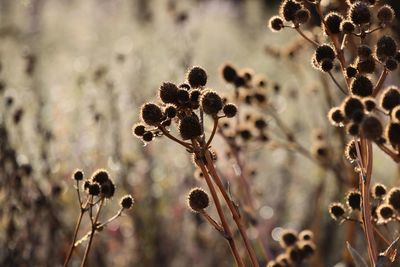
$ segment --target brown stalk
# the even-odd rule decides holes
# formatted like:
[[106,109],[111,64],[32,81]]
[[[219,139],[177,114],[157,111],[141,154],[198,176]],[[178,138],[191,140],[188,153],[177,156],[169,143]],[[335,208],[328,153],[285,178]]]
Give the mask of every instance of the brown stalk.
[[[219,215],[224,232],[225,237],[230,245],[231,251],[233,255],[236,262],[237,266],[241,267],[245,266],[241,258],[237,249],[236,244],[233,238],[232,233],[226,219],[224,214],[218,197],[214,187],[212,183],[211,179],[203,162],[200,160],[201,161],[196,161],[196,163],[200,168],[203,174],[210,191],[212,198],[217,210],[218,215]],[[192,143],[195,148],[199,149],[199,147],[195,140],[192,140]]]
[[376,97],[380,91],[385,80],[388,74],[388,70],[385,68],[384,68],[373,91],[372,94],[373,97]]

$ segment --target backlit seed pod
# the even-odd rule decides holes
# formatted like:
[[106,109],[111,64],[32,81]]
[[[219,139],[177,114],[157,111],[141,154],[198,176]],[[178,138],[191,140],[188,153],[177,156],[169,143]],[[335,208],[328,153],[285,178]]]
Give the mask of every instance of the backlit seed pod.
[[[284,26],[283,19],[281,17],[277,16],[272,16],[274,17],[271,17],[268,23],[269,27],[271,31],[275,32],[279,31],[284,28]],[[226,81],[231,82],[234,80],[229,81],[226,79],[225,79]]]
[[[229,64],[224,64],[221,68],[221,74],[224,80],[229,83],[233,83],[237,77],[238,76],[237,73],[236,69],[231,65]],[[281,25],[279,23],[279,19],[282,23],[282,28],[283,26],[283,22],[281,18],[272,17],[270,21],[271,28],[277,31],[277,25]],[[275,21],[273,23],[274,18],[278,21]]]
[[382,124],[379,119],[373,116],[368,116],[362,121],[361,126],[361,131],[364,137],[371,140],[376,140],[380,138],[382,136],[383,132],[383,128]]
[[348,20],[344,20],[344,22],[343,20],[340,26],[341,30],[344,34],[350,34],[354,32],[355,30],[355,26],[353,22]]
[[178,88],[175,84],[168,82],[164,82],[160,87],[159,92],[159,96],[161,100],[165,103],[176,103],[177,101],[176,96],[177,98],[177,94]]
[[372,190],[372,194],[374,198],[379,199],[383,199],[387,192],[386,186],[380,183],[376,183],[373,187]]
[[198,212],[205,209],[209,206],[209,197],[208,195],[203,189],[199,188],[194,188],[189,192],[188,199],[188,205],[193,211]]
[[207,82],[207,74],[205,70],[203,68],[199,67],[194,67],[188,71],[187,79],[189,83],[192,88],[197,88],[205,86]]
[[304,230],[299,233],[299,239],[304,241],[308,241],[313,240],[314,236],[313,232],[309,230]]
[[190,116],[185,116],[180,122],[179,126],[179,130],[181,137],[185,140],[192,139],[198,137],[202,134],[202,128],[198,118],[194,115],[188,115]]
[[133,129],[133,133],[136,137],[140,137],[144,135],[143,134],[146,132],[145,126],[142,124],[135,124],[132,129]]
[[391,57],[387,59],[385,65],[386,69],[390,71],[395,71],[397,69],[398,65],[397,61],[393,58]]
[[145,103],[141,108],[141,117],[144,122],[149,125],[154,126],[158,125],[162,120],[163,116],[163,114],[161,108],[157,105],[153,103]]
[[362,58],[360,59],[365,59],[369,58],[372,54],[372,52],[371,48],[367,45],[360,45],[357,49],[357,53],[358,57]]
[[390,24],[393,20],[395,16],[395,14],[394,10],[391,6],[387,5],[383,5],[383,6],[379,8],[377,15],[378,20],[382,23],[386,24]]
[[359,191],[350,191],[346,196],[346,203],[351,210],[360,210],[361,208],[361,195]]
[[363,2],[355,2],[350,8],[349,13],[349,17],[353,23],[358,25],[370,23],[371,18],[371,14],[367,4]]
[[216,115],[223,107],[223,102],[221,98],[216,92],[212,91],[206,91],[201,97],[200,102],[201,106],[203,109],[204,113],[211,115]]
[[359,73],[373,73],[375,70],[376,62],[375,64],[375,60],[371,55],[370,57],[363,59],[358,58],[356,65],[357,65],[357,69]]
[[142,137],[143,141],[147,142],[151,142],[154,138],[154,134],[150,131],[146,131],[143,135]]
[[284,229],[286,230],[282,230],[279,240],[281,247],[286,248],[292,246],[294,246],[298,240],[297,234],[295,231],[288,229]]
[[391,219],[395,215],[394,210],[392,206],[388,204],[381,204],[377,209],[377,213],[380,218],[385,221],[387,221]]
[[[343,20],[343,16],[336,12],[329,12],[325,17],[325,24],[323,24],[324,26],[325,33],[328,33],[337,34],[341,32],[341,28],[340,26]],[[325,27],[326,24],[326,29]]]
[[359,135],[360,131],[360,125],[357,123],[352,122],[347,124],[346,129],[347,134],[348,134],[355,137]]
[[338,220],[342,219],[344,214],[345,214],[345,210],[343,204],[337,202],[335,203],[331,203],[329,207],[329,212],[331,216],[334,220]]
[[387,126],[386,131],[386,137],[392,145],[395,149],[396,148],[400,146],[400,123],[395,122],[397,123],[391,123]]
[[303,258],[302,259],[302,255],[298,247],[289,247],[286,251],[286,253],[288,257],[292,263],[296,263],[300,262]]
[[296,24],[304,24],[308,22],[310,18],[310,11],[308,9],[302,8],[296,12],[294,16],[294,21],[292,21]]
[[177,110],[175,106],[171,105],[170,105],[166,107],[164,111],[164,112],[168,118],[174,118],[177,114]]
[[381,107],[386,110],[389,111],[390,111],[397,106],[400,105],[400,93],[399,89],[395,86],[391,86],[387,88],[386,88],[382,94],[381,101]]
[[96,196],[100,194],[100,185],[97,183],[91,183],[88,188],[88,193],[93,196]]
[[349,96],[351,97],[346,98],[343,103],[342,106],[343,113],[344,115],[347,119],[351,119],[355,111],[364,111],[364,105],[360,98],[353,96]]
[[365,109],[370,112],[371,111],[375,109],[376,107],[376,103],[374,98],[372,97],[365,97],[367,98],[363,98],[363,102],[365,106]]
[[237,109],[236,105],[232,104],[227,104],[225,105],[224,105],[223,109],[223,113],[224,113],[226,117],[231,118],[235,116],[236,116],[238,110]]
[[334,66],[333,63],[334,62],[330,59],[324,59],[321,63],[321,70],[324,72],[328,72],[332,70]]
[[316,245],[311,241],[301,241],[300,243],[299,241],[298,248],[299,249],[301,256],[301,258],[304,259],[308,258],[314,254],[316,250]]
[[373,88],[374,87],[370,79],[365,76],[361,75],[357,76],[352,82],[350,86],[351,92],[355,95],[363,97],[369,96],[372,94]]
[[354,140],[352,140],[346,145],[345,152],[345,157],[351,162],[355,161],[357,158],[358,157],[357,154],[356,144]]
[[78,169],[74,172],[73,177],[73,179],[77,181],[82,181],[84,177],[84,174],[82,170]]
[[134,200],[132,196],[131,195],[127,195],[122,198],[121,198],[120,202],[120,206],[124,209],[129,210],[127,209],[131,209],[134,203]]
[[400,211],[400,188],[398,187],[393,187],[388,193],[387,198],[388,204],[392,205],[395,210]]
[[394,57],[396,55],[397,51],[397,46],[396,42],[392,37],[388,36],[382,36],[378,41],[376,47],[376,54],[379,60],[384,61],[388,58],[390,57]]
[[98,169],[92,174],[91,181],[94,182],[99,183],[101,185],[109,181],[110,180],[110,176],[107,170],[102,169]]
[[292,0],[284,0],[281,4],[279,12],[281,17],[282,17],[287,21],[292,21],[295,19],[295,15],[297,11],[301,9],[303,6],[299,3],[296,2]]
[[329,59],[333,61],[335,58],[335,52],[332,46],[331,46],[327,44],[323,44],[319,46],[318,46],[314,54],[314,56],[318,64],[322,64],[320,63],[325,59]]
[[347,78],[352,78],[356,76],[358,72],[357,69],[352,66],[350,66],[346,68],[346,74]]

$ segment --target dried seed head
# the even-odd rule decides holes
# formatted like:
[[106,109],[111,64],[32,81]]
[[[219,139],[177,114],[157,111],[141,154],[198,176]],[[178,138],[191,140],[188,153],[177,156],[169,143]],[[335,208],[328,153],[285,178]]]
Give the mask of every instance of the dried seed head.
[[108,181],[100,186],[101,190],[100,190],[102,195],[107,199],[112,198],[115,192],[115,186],[112,180],[110,178]]
[[101,185],[109,181],[110,180],[110,176],[107,170],[102,169],[98,169],[92,174],[91,181],[97,183],[99,183]]
[[323,44],[319,46],[318,46],[315,52],[314,56],[318,64],[322,64],[320,63],[325,59],[329,59],[333,61],[335,58],[335,52],[332,46],[327,44]]
[[179,85],[179,89],[183,89],[189,91],[191,89],[190,85],[186,83],[183,83]]
[[355,96],[351,96],[347,98],[346,98],[343,103],[343,108],[342,108],[344,115],[347,119],[351,119],[355,111],[363,111],[364,109],[364,105],[360,98],[359,98]]
[[145,126],[143,124],[139,123],[137,124],[136,124],[132,127],[133,131],[132,130],[133,134],[137,137],[139,137],[143,136],[143,135],[146,131]]
[[360,125],[358,123],[350,122],[352,123],[348,123],[346,127],[346,131],[349,135],[354,136],[358,136],[360,131]]
[[341,27],[341,31],[345,34],[350,34],[354,32],[355,30],[355,26],[353,22],[348,20],[343,20],[340,26]]
[[382,220],[387,222],[389,220],[394,216],[394,210],[392,206],[388,204],[381,204],[377,209],[377,213],[378,215]]
[[294,231],[289,229],[285,229],[284,231],[283,229],[279,240],[281,247],[286,248],[292,246],[294,246],[298,240],[297,233]]
[[387,88],[386,88],[384,92],[382,93],[381,102],[381,107],[386,110],[389,111],[390,111],[397,106],[400,105],[400,93],[399,89],[395,86],[391,86]]
[[203,189],[199,188],[194,188],[189,192],[188,199],[188,204],[191,209],[196,212],[198,212],[208,207],[209,205],[209,199],[208,195]]
[[231,118],[235,116],[236,116],[238,110],[237,109],[236,105],[229,103],[230,104],[226,104],[223,108],[223,113],[224,113],[226,117]]
[[314,236],[313,232],[310,230],[304,230],[299,233],[299,239],[304,241],[308,241],[313,240]]
[[174,105],[170,105],[166,107],[164,112],[168,118],[174,118],[177,114],[177,110],[175,106]]
[[345,210],[343,204],[339,203],[331,203],[329,207],[329,212],[331,216],[334,220],[339,220],[343,218],[341,217],[345,214]]
[[325,33],[329,34],[327,33],[337,34],[341,32],[341,28],[340,26],[343,20],[343,16],[336,12],[329,12],[325,17],[325,24],[323,25],[326,25],[325,32]]
[[364,137],[368,139],[375,140],[379,139],[382,136],[383,132],[383,127],[379,119],[373,116],[368,116],[362,121],[361,126],[361,132],[363,133]]
[[390,24],[393,20],[395,16],[395,14],[394,10],[391,6],[387,5],[383,5],[383,6],[379,8],[377,15],[378,20],[382,23],[386,24]]
[[176,100],[177,95],[178,87],[174,84],[170,82],[164,82],[160,87],[159,92],[159,96],[161,100],[165,103],[176,103],[177,99]]
[[352,78],[356,76],[358,72],[357,69],[352,66],[350,66],[346,68],[346,74],[347,78]]
[[84,174],[82,170],[79,169],[75,170],[75,171],[73,175],[73,179],[77,181],[79,181],[83,180],[84,176]]
[[385,66],[389,71],[393,71],[397,69],[398,65],[398,62],[393,58],[391,57],[387,59],[385,65]]
[[196,138],[202,134],[202,127],[197,116],[193,115],[188,115],[190,116],[185,116],[180,122],[179,127],[179,131],[181,136],[184,140]]
[[298,247],[289,247],[286,251],[287,256],[293,264],[294,263],[299,263],[302,259],[302,254]]
[[182,105],[183,104],[187,104],[185,103],[189,102],[190,98],[189,93],[187,90],[183,89],[178,89],[177,94],[177,98],[176,98],[178,103]]
[[[277,16],[272,16],[274,17],[271,17],[268,23],[269,27],[271,30],[271,31],[275,32],[279,31],[284,28],[283,20],[281,17]],[[224,79],[228,82],[231,82],[235,80],[229,80],[225,78],[225,73],[223,68],[223,75]],[[235,79],[236,77],[236,70],[235,72]],[[231,71],[232,69],[228,70]],[[229,76],[232,77],[234,76]],[[233,73],[232,71],[231,73]]]
[[355,2],[350,8],[349,13],[349,17],[353,23],[358,25],[363,24],[370,23],[371,18],[371,14],[367,4],[363,2]]
[[393,208],[397,210],[398,212],[400,209],[400,188],[398,187],[393,187],[388,193],[388,195],[387,200],[389,204],[393,206]]
[[88,193],[91,195],[96,196],[100,194],[100,185],[97,183],[91,183],[88,188]]
[[359,191],[349,191],[346,197],[346,203],[351,210],[361,210],[361,195]]
[[367,98],[363,98],[363,102],[365,106],[365,109],[370,112],[371,111],[375,109],[376,105],[375,99],[372,97],[365,97]]
[[367,45],[360,45],[357,49],[357,53],[358,57],[362,58],[360,59],[365,59],[369,58],[372,54],[372,52],[371,48]]
[[295,17],[296,12],[300,10],[303,6],[299,3],[296,2],[292,0],[284,0],[281,5],[280,8],[280,16],[284,18],[287,21],[292,21],[296,18]]
[[[238,75],[236,70],[232,65],[228,64],[224,64],[221,68],[221,74],[224,80],[229,83],[233,83],[237,77]],[[277,31],[274,27],[277,27],[277,25],[272,25],[272,23],[277,24],[279,25],[279,21],[277,22],[271,22],[273,21],[275,17],[272,17],[270,21],[271,28]],[[278,17],[281,20],[282,24],[282,28],[283,26],[283,21]]]
[[382,36],[378,41],[376,47],[376,54],[379,60],[384,61],[389,57],[393,57],[396,55],[397,51],[397,46],[396,42],[392,37],[388,36]]
[[303,241],[299,242],[298,246],[301,256],[302,259],[308,258],[314,254],[316,250],[316,245],[311,241]]
[[223,107],[223,102],[221,98],[216,92],[212,91],[206,91],[201,97],[201,106],[203,109],[204,113],[211,115],[216,115]]
[[308,9],[302,8],[296,12],[294,16],[294,23],[297,24],[304,24],[308,22],[310,18],[310,11]]
[[351,88],[351,92],[355,95],[363,97],[370,96],[372,93],[373,89],[373,85],[370,79],[365,76],[361,75],[357,76],[352,82],[350,86]]
[[203,68],[199,67],[193,67],[188,73],[187,79],[189,83],[192,88],[197,88],[205,86],[207,82],[207,74],[205,70]]
[[328,72],[332,70],[334,66],[333,63],[334,62],[330,59],[324,59],[321,63],[321,70],[324,72]]
[[161,108],[157,105],[153,103],[147,103],[143,105],[141,109],[141,117],[144,122],[149,125],[154,126],[158,125],[162,120],[163,116],[163,114]]
[[375,199],[383,199],[387,192],[386,186],[380,183],[376,183],[373,187],[372,190],[372,194]]
[[356,144],[354,140],[351,140],[351,141],[347,143],[345,150],[345,157],[351,162],[355,161],[357,158],[357,153]]
[[143,141],[147,142],[151,142],[153,140],[154,136],[154,134],[150,131],[146,131],[143,135],[142,137]]
[[394,148],[397,148],[400,144],[400,123],[395,123],[393,122],[388,125],[386,129],[386,136],[387,138]]
[[132,208],[133,204],[134,204],[134,200],[132,196],[131,195],[127,195],[123,197],[122,197],[120,201],[120,205],[122,208],[127,210]]
[[375,64],[375,59],[371,56],[365,59],[360,59],[360,57],[357,61],[357,68],[358,72],[363,73],[373,73],[375,70],[376,62]]

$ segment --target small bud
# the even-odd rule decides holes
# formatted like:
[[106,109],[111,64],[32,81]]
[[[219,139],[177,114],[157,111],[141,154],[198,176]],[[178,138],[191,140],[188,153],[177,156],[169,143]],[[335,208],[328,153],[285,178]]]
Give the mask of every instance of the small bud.
[[73,175],[73,179],[77,181],[79,181],[83,180],[84,176],[84,174],[82,170],[79,169],[75,171]]
[[331,216],[334,220],[338,220],[342,218],[345,213],[345,210],[343,204],[339,203],[331,203],[329,207],[329,212]]
[[120,206],[124,209],[129,210],[127,209],[131,209],[134,203],[134,200],[132,196],[131,195],[127,195],[122,198],[121,198],[120,202]]
[[223,108],[223,113],[224,113],[226,117],[231,118],[235,116],[236,116],[237,112],[237,108],[236,105],[232,104],[226,104]]
[[346,203],[350,209],[355,210],[361,210],[361,196],[360,192],[356,191],[351,191],[347,194],[346,199]]
[[[283,20],[281,17],[277,16],[273,16],[269,21],[268,25],[271,30],[271,31],[275,32],[279,31],[284,28]],[[225,78],[225,71],[223,71],[223,76],[226,81],[230,82],[234,81],[230,79],[229,80]],[[233,74],[232,70],[231,69],[227,69],[232,73]],[[227,76],[230,78],[234,76],[232,75]],[[235,73],[235,79],[236,77],[236,71]],[[222,69],[225,70],[225,69],[226,68]],[[228,64],[227,66],[229,66]]]
[[209,199],[208,195],[203,189],[199,188],[194,188],[189,192],[188,199],[188,204],[191,209],[196,212],[203,210],[209,206]]
[[144,135],[143,134],[146,132],[145,126],[142,124],[135,124],[132,129],[133,129],[133,133],[136,137],[140,137]]

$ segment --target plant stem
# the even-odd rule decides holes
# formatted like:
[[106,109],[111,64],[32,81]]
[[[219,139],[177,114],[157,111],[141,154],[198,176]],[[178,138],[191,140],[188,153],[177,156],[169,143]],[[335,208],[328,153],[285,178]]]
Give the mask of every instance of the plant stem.
[[94,220],[92,224],[92,229],[90,235],[89,241],[85,251],[83,259],[81,265],[81,267],[84,267],[87,261],[90,250],[93,240],[94,235],[97,228],[97,222],[102,208],[104,203],[104,198],[102,198],[101,202],[100,202],[98,211],[97,212]]

